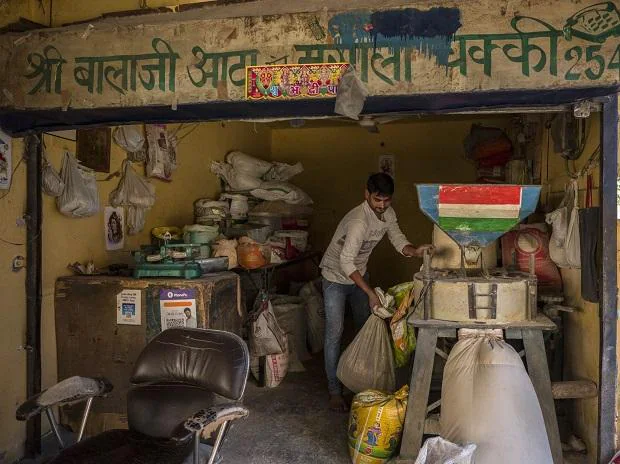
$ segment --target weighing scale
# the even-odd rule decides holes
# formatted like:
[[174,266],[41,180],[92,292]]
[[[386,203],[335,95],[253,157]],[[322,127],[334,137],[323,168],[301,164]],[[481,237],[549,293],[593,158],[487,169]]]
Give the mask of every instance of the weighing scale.
[[202,276],[202,269],[200,265],[196,260],[200,254],[200,248],[204,245],[198,244],[193,244],[179,243],[171,244],[166,242],[159,247],[153,246],[142,246],[140,250],[133,253],[136,263],[136,267],[134,273],[134,277],[138,278],[151,277],[173,277],[189,279],[198,278]]

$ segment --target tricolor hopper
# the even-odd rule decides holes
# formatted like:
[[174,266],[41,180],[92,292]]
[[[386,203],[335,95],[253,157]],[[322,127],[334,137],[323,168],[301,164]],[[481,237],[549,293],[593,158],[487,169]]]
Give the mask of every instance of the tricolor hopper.
[[425,214],[461,246],[478,246],[483,247],[491,243],[523,220],[535,210],[540,192],[541,186],[501,185],[492,184],[482,185],[422,184],[417,186],[420,207]]

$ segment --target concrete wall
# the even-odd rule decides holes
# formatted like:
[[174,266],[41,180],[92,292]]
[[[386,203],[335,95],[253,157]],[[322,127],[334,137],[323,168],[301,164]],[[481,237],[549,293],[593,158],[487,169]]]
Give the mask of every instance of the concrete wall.
[[[289,129],[281,128],[273,131],[272,154],[274,160],[289,162],[300,160],[304,165],[305,171],[293,180],[315,200],[315,213],[311,233],[313,242],[317,248],[324,249],[329,243],[338,223],[349,210],[362,202],[366,180],[369,174],[378,171],[379,156],[385,154],[395,155],[396,189],[393,206],[398,215],[401,228],[413,244],[430,243],[433,224],[419,211],[415,183],[452,182],[472,183],[476,178],[474,165],[465,159],[462,143],[473,122],[505,128],[511,123],[508,117],[483,118],[467,117],[425,119],[414,122],[381,124],[379,134],[370,133],[354,123],[336,127]],[[419,269],[420,261],[398,256],[386,237],[378,246],[372,256],[369,267],[373,285],[389,286],[411,279],[414,272]]]
[[[599,383],[600,337],[599,306],[581,299],[581,271],[574,269],[562,269],[562,274],[566,304],[576,307],[575,312],[564,315],[564,346],[565,352],[564,363],[565,378],[569,380],[586,379]],[[589,462],[596,463],[598,416],[598,398],[580,400],[573,400],[570,404],[571,421],[576,435],[582,438],[587,444]],[[551,142],[549,151],[543,149],[543,177],[542,182],[544,186],[543,203],[547,209],[554,209],[562,199],[565,184],[569,180],[564,161],[554,150]],[[589,135],[584,153],[580,159],[575,162],[575,167],[581,170],[600,141],[600,115],[594,114],[589,121]],[[593,194],[593,206],[599,205],[599,168],[592,171],[594,189]],[[585,198],[586,178],[579,178],[580,195],[580,207],[585,207]],[[545,142],[549,134],[546,130],[542,136]]]
[[[156,188],[157,202],[147,215],[145,232],[127,239],[124,251],[105,252],[102,213],[89,218],[71,219],[58,213],[54,198],[44,196],[43,213],[43,293],[42,320],[42,382],[44,388],[56,382],[56,344],[54,320],[54,285],[57,277],[68,274],[67,265],[76,261],[85,262],[91,260],[98,266],[131,260],[129,251],[149,242],[149,232],[154,226],[191,224],[193,220],[193,201],[198,198],[212,197],[219,192],[219,182],[209,169],[211,160],[221,160],[229,150],[238,149],[264,157],[270,153],[270,129],[259,125],[255,132],[250,125],[239,123],[226,124],[211,123],[200,125],[178,144],[178,166],[171,183],[152,180]],[[25,230],[15,226],[15,220],[23,215],[25,207],[25,170],[22,163],[16,174],[10,195],[0,201],[0,212],[4,219],[0,228],[0,287],[3,291],[4,318],[0,331],[0,364],[6,371],[0,386],[0,463],[9,463],[21,455],[21,448],[25,435],[25,425],[14,420],[15,407],[25,399],[25,352],[17,348],[25,342],[25,320],[24,271],[14,275],[9,269],[13,256],[25,253],[23,246],[7,245],[3,240],[25,243]],[[46,152],[49,161],[59,170],[65,149],[75,152],[75,143],[45,135]],[[117,186],[118,178],[105,182],[98,182],[101,204],[106,206],[109,193]],[[118,170],[126,154],[113,143],[111,158],[111,171]],[[14,145],[14,163],[21,157],[22,140],[15,140]],[[104,179],[108,174],[97,174],[98,179]],[[178,133],[187,133],[188,126]]]

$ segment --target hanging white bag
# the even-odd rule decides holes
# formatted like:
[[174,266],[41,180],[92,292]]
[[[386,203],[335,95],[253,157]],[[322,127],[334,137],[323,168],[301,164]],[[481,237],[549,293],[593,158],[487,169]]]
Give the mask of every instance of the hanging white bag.
[[42,189],[44,193],[48,195],[53,197],[57,197],[61,195],[64,190],[65,185],[62,179],[59,174],[49,162],[45,159],[43,160],[42,175]]
[[155,189],[153,185],[135,172],[129,160],[124,160],[122,166],[123,173],[117,187],[111,193],[109,197],[109,201],[111,205],[116,207],[121,206],[136,206],[144,209],[148,209],[154,205],[155,201]]
[[71,217],[87,217],[95,215],[99,212],[99,198],[95,176],[92,172],[82,168],[77,160],[67,152],[65,152],[61,170],[61,178],[65,185],[63,192],[57,199],[57,206],[60,212],[65,215]]
[[567,184],[564,197],[558,208],[552,212],[547,214],[545,219],[547,223],[552,226],[552,232],[549,244],[550,257],[559,268],[581,268],[580,251],[579,216],[578,211],[578,184],[576,179],[573,179]]

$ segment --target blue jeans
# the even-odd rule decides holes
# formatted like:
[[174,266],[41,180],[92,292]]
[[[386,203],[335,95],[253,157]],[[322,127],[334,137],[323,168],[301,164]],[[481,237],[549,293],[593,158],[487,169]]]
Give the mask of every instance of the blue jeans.
[[342,393],[342,387],[337,377],[337,368],[341,352],[341,338],[343,331],[345,304],[348,299],[352,309],[356,333],[360,330],[370,315],[368,296],[355,284],[346,285],[329,281],[323,277],[322,281],[326,322],[324,348],[325,367],[328,383],[328,388],[330,395],[338,395]]

